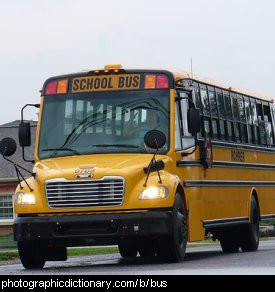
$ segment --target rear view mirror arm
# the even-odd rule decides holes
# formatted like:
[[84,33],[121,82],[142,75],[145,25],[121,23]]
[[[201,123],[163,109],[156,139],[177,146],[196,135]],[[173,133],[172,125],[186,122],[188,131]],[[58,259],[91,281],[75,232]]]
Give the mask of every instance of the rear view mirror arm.
[[18,181],[18,183],[20,187],[21,191],[23,188],[21,184],[20,177],[22,178],[22,179],[26,184],[31,192],[33,192],[33,189],[31,188],[26,180],[22,174],[22,173],[19,168],[20,168],[25,171],[29,173],[33,176],[34,176],[34,174],[28,170],[21,166],[15,163],[9,159],[3,154],[3,159],[4,159],[12,164],[13,164],[13,165],[15,169]]
[[[158,152],[159,148],[158,147],[152,158],[150,162],[148,167],[148,171],[147,175],[144,185],[145,188],[147,186],[148,178],[149,180],[149,175],[150,175],[153,164],[156,163],[156,158],[155,160],[156,155]],[[160,169],[156,168],[157,170],[158,175],[159,179],[159,183],[161,184],[162,182],[159,170]]]
[[146,146],[151,148],[152,149],[156,149],[156,150],[150,162],[148,168],[147,166],[148,171],[147,176],[144,185],[145,188],[147,185],[148,179],[152,169],[153,164],[155,164],[156,165],[156,169],[158,173],[159,181],[160,185],[162,182],[160,174],[159,169],[157,166],[157,163],[155,158],[159,150],[160,149],[165,145],[166,141],[166,137],[164,133],[160,131],[156,130],[152,130],[148,132],[147,132],[144,137],[144,141]]
[[17,145],[16,147],[16,141],[11,138],[8,137],[3,139],[0,142],[0,152],[4,160],[8,161],[10,163],[14,166],[16,173],[18,181],[18,183],[20,186],[21,191],[23,188],[21,184],[20,177],[22,178],[22,179],[26,184],[31,192],[33,191],[26,180],[22,174],[20,170],[21,169],[29,173],[33,176],[35,176],[36,175],[25,168],[19,165],[18,165],[11,160],[6,157],[11,156],[16,152]]

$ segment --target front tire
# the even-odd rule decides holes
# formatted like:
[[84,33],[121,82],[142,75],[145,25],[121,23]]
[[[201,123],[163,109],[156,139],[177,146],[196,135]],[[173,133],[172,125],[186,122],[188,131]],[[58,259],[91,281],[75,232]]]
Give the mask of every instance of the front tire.
[[170,261],[175,262],[179,262],[184,260],[186,250],[187,242],[187,214],[185,206],[180,194],[176,193],[175,199],[173,207],[172,222],[172,227],[171,225],[172,233],[168,237],[164,239],[159,247],[158,255]]
[[18,250],[21,262],[25,269],[42,269],[44,266],[46,261],[45,254],[45,245],[35,241],[21,241],[23,242],[18,242]]
[[133,244],[129,243],[125,243],[123,242],[118,244],[119,251],[122,258],[136,258],[137,254],[138,251],[136,246]]
[[145,243],[144,243],[139,246],[138,251],[141,257],[154,257],[156,254],[156,247],[154,243],[154,241],[149,242]]

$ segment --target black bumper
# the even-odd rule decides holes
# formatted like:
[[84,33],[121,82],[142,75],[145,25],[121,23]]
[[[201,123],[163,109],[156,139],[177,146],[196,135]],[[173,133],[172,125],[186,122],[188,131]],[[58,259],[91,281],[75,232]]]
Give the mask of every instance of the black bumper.
[[14,226],[14,237],[16,241],[23,241],[34,240],[49,241],[55,243],[60,243],[67,246],[84,245],[116,244],[123,240],[136,240],[151,237],[158,237],[170,234],[172,213],[169,211],[148,211],[148,212],[113,214],[100,214],[86,215],[64,216],[49,216],[19,217],[15,219]]

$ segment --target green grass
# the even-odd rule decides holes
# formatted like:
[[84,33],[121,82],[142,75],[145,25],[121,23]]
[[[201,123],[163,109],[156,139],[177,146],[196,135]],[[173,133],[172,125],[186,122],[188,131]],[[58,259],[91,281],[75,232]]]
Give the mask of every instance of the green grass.
[[[69,248],[68,251],[68,256],[84,256],[93,255],[110,254],[117,253],[119,252],[117,247],[98,247],[100,248],[94,247],[96,248]],[[8,250],[4,249],[0,251],[0,261],[6,261],[13,260],[19,258],[18,251],[16,250]]]
[[13,234],[10,234],[6,236],[0,236],[0,246],[7,246],[14,247],[16,246],[16,242],[13,239]]
[[3,251],[4,250],[0,251],[0,261],[7,261],[16,259],[20,256],[18,256],[18,252],[14,250],[5,250]]
[[72,248],[68,249],[68,256],[83,256],[92,255],[109,254],[117,253],[119,252],[117,247],[102,247],[96,248]]

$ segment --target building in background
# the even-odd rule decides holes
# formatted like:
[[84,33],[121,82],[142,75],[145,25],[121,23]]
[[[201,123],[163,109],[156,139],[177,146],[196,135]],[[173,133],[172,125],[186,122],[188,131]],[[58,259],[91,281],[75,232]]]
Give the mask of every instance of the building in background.
[[[14,193],[16,188],[18,184],[18,181],[15,169],[13,165],[7,161],[0,155],[0,235],[6,235],[12,233],[12,226],[14,218],[13,201]],[[17,164],[31,171],[32,171],[33,165],[32,163],[25,162],[22,157],[22,151],[19,145],[18,136],[18,127],[20,122],[19,120],[4,125],[0,125],[0,140],[7,137],[13,138],[17,144],[17,149],[15,154],[8,158]],[[31,121],[32,147],[25,148],[25,157],[30,160],[33,159],[34,151],[34,145],[37,123],[38,122]],[[22,174],[26,177],[28,177],[31,175],[22,170]]]

